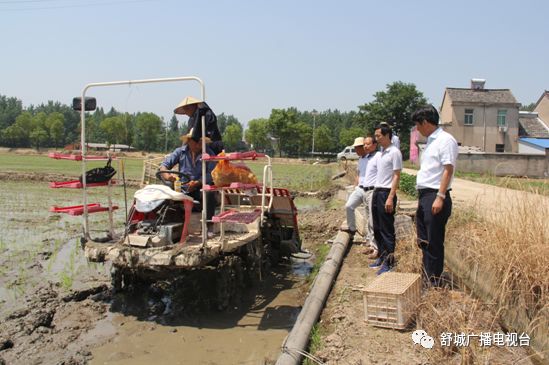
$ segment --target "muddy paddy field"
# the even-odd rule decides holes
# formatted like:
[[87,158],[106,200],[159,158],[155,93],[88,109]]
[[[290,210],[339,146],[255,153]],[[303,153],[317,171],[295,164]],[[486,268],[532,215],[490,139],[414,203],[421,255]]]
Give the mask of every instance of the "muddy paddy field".
[[[59,179],[60,172],[27,173],[20,171],[0,180],[0,337],[0,364],[227,364],[258,364],[275,362],[282,342],[295,321],[309,284],[306,279],[313,267],[314,259],[288,261],[273,269],[261,280],[256,280],[243,290],[240,300],[232,302],[228,309],[221,311],[194,297],[209,294],[201,290],[172,290],[169,285],[185,287],[179,283],[167,282],[133,288],[127,292],[114,294],[111,288],[109,265],[86,262],[81,247],[81,217],[51,214],[47,210],[54,205],[64,206],[81,204],[82,191],[73,189],[49,189],[48,180]],[[297,193],[296,202],[300,211],[304,247],[315,245],[308,237],[309,229],[317,231],[321,228],[318,224],[308,225],[306,220],[319,221],[314,216],[327,207],[327,201]],[[93,237],[106,236],[107,214],[92,214],[89,219]],[[116,227],[122,227],[124,219],[124,199],[123,188],[114,188],[114,203],[122,208],[114,213]],[[89,201],[106,203],[105,189],[89,189]],[[298,182],[314,188],[320,179]],[[208,279],[194,278],[196,284],[208,287]],[[333,223],[332,228],[325,231],[323,242],[337,229]],[[136,188],[127,188],[128,205]],[[291,178],[282,176],[279,184],[287,183]],[[331,168],[323,174],[323,179],[331,174]]]
[[[84,259],[80,244],[81,218],[48,213],[49,206],[80,204],[82,191],[69,189],[49,189],[46,184],[54,177],[58,180],[62,171],[18,172],[24,179],[10,175],[0,181],[0,364],[271,364],[275,362],[283,342],[293,325],[311,285],[310,273],[315,271],[330,247],[326,242],[335,235],[344,218],[344,201],[336,198],[338,192],[349,180],[342,179],[332,182],[330,177],[344,167],[339,165],[317,166],[285,162],[275,165],[276,186],[289,187],[294,191],[303,246],[316,255],[310,260],[292,260],[272,269],[260,280],[253,281],[225,311],[219,311],[208,302],[209,276],[183,276],[178,280],[135,287],[124,293],[112,293],[109,265],[90,263]],[[506,309],[494,301],[483,301],[473,295],[456,276],[452,288],[424,291],[415,325],[403,331],[372,327],[363,320],[362,288],[376,276],[367,267],[369,261],[364,253],[365,249],[359,236],[350,248],[318,324],[314,327],[307,352],[317,360],[306,359],[305,364],[540,364],[527,347],[449,348],[437,346],[430,352],[411,342],[411,333],[417,326],[436,336],[442,331],[465,332],[500,332],[508,330],[502,315]],[[485,249],[487,242],[503,242],[520,234],[511,231],[504,237],[489,235],[493,223],[485,224],[461,205],[456,210],[449,225],[448,241],[456,249],[478,245]],[[412,234],[397,241],[397,271],[419,272],[421,259]],[[90,215],[93,237],[106,235],[107,215]],[[400,213],[413,215],[413,198],[401,193]],[[90,202],[105,202],[104,189],[90,189]],[[114,188],[116,205],[124,206],[123,189]],[[115,226],[123,227],[124,209],[115,212]],[[501,234],[518,226],[508,225],[494,232]],[[544,289],[548,282],[534,270]],[[129,188],[127,195],[130,200],[136,188]],[[547,303],[544,295],[537,303]],[[140,172],[136,168],[132,175],[138,177]],[[540,238],[532,237],[531,242],[540,242]],[[542,244],[546,244],[545,236],[541,235]],[[537,313],[544,314],[537,304]],[[483,257],[496,256],[487,252]]]

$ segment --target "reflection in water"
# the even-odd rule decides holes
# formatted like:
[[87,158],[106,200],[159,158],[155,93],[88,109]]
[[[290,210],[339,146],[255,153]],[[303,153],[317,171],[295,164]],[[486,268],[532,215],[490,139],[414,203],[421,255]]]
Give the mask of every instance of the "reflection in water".
[[[87,263],[77,243],[82,231],[80,217],[48,213],[48,209],[54,205],[64,206],[81,204],[82,191],[78,189],[50,189],[46,182],[28,182],[2,181],[0,192],[0,294],[1,312],[8,312],[21,304],[20,298],[46,278],[52,281],[61,283],[63,287],[78,288],[81,283],[103,276],[103,281],[107,271],[101,266]],[[107,226],[107,215],[90,215],[91,226],[95,228],[103,228]],[[90,189],[90,199],[102,202],[105,198],[104,191]],[[121,189],[114,189],[114,203],[123,206],[123,195]],[[123,227],[124,211],[115,211],[115,225]],[[127,195],[132,196],[133,190]]]
[[297,197],[294,199],[294,203],[300,212],[308,211],[312,211],[322,209],[324,208],[326,204],[323,200],[313,197]]
[[[209,308],[185,306],[184,297],[192,302],[198,294],[193,292],[173,293],[169,296],[157,289],[149,291],[143,288],[136,290],[132,293],[117,294],[113,299],[111,310],[116,311],[112,322],[118,333],[114,341],[91,351],[94,357],[91,364],[236,364],[261,364],[275,361],[282,343],[295,322],[302,304],[302,293],[299,288],[301,280],[297,275],[292,275],[288,267],[282,267],[264,276],[264,281],[254,281],[251,287],[243,290],[240,299],[224,312]],[[154,308],[158,303],[163,303],[162,310]],[[201,284],[208,286],[207,278]]]

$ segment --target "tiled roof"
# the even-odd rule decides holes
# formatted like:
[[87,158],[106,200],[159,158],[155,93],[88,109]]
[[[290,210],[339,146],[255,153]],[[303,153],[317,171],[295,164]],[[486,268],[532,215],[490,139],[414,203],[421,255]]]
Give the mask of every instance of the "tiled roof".
[[545,90],[540,97],[536,103],[536,108],[543,99],[545,97],[549,98],[549,91],[547,90]]
[[470,103],[493,104],[517,104],[517,101],[509,89],[491,89],[475,90],[468,88],[445,88],[452,102]]
[[543,122],[537,115],[537,113],[522,113],[522,111],[519,115],[519,137],[545,138],[549,138],[549,130],[545,126]]

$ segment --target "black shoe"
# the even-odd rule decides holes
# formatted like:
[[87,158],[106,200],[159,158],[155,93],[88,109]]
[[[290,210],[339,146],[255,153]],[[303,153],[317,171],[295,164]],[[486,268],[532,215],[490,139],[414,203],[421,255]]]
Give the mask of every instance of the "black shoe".
[[340,228],[341,233],[342,232],[345,232],[352,236],[354,236],[355,235],[357,231],[356,230],[352,230],[348,228]]

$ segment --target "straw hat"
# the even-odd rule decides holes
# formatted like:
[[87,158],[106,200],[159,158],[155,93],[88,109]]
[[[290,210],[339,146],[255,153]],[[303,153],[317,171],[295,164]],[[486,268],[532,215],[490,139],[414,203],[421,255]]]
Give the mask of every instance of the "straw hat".
[[364,138],[362,137],[357,137],[354,142],[353,147],[354,147],[362,146],[363,148],[365,141],[364,143]]
[[198,99],[191,96],[188,96],[181,101],[174,110],[174,113],[177,114],[183,114],[183,107],[190,105],[202,103],[202,101]]
[[[187,143],[188,141],[192,136],[193,132],[193,128],[191,128],[191,129],[187,134],[183,135],[180,136],[180,138],[183,143]],[[211,139],[209,137],[205,137],[205,143],[207,144],[211,143]]]

